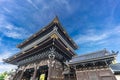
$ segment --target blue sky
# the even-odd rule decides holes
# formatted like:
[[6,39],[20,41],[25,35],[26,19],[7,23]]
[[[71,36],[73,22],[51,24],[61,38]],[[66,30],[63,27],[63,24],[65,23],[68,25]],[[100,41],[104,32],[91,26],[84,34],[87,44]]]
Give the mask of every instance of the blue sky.
[[[15,54],[16,53],[20,51],[16,47],[17,43],[18,44],[43,27],[49,23],[56,15],[58,16],[62,24],[69,34],[78,45],[79,49],[75,51],[79,54],[83,54],[89,52],[91,52],[104,49],[105,48],[110,51],[112,50],[116,51],[120,51],[120,0],[70,0],[51,0],[53,1],[45,0],[0,0],[0,72],[1,72],[15,68],[15,66],[7,64],[3,64],[2,58],[3,59]],[[117,59],[119,63],[120,61],[120,55],[118,55]]]

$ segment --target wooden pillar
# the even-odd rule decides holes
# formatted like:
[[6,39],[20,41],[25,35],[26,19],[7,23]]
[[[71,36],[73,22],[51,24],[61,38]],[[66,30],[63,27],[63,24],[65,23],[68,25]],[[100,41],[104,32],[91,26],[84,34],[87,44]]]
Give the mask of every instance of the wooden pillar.
[[20,71],[17,71],[13,77],[12,80],[16,80],[16,79],[19,75]]
[[[18,72],[18,68],[15,73],[15,75],[13,75],[12,80],[14,80],[16,76],[17,76],[19,71]],[[10,78],[10,80],[11,80],[11,79]]]
[[70,74],[68,74],[69,80],[70,80]]
[[51,76],[52,68],[51,64],[52,62],[53,61],[49,60],[48,69],[48,76],[47,80],[51,80]]
[[35,80],[36,79],[37,69],[37,65],[35,65],[34,70],[33,79],[31,80]]
[[22,74],[21,72],[20,77],[19,76],[17,80],[22,80],[23,75],[26,68],[26,67],[22,70]]

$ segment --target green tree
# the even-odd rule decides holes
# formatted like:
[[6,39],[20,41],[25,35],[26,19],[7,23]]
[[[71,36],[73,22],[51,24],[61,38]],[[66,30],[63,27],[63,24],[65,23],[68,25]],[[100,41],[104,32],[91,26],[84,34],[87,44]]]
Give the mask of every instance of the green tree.
[[4,72],[0,74],[0,80],[4,80],[4,78],[8,76],[8,72]]
[[3,74],[0,74],[0,80],[4,80],[4,76],[5,77]]

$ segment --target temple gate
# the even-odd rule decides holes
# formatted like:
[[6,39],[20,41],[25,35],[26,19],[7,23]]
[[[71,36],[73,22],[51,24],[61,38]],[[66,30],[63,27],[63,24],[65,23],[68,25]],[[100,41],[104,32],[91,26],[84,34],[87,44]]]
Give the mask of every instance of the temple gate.
[[52,22],[36,33],[17,46],[20,50],[21,51],[11,57],[4,59],[4,62],[16,65],[18,66],[18,68],[15,73],[16,74],[12,76],[10,80],[116,80],[116,79],[113,74],[112,71],[109,66],[115,59],[116,53],[108,54],[111,53],[105,50],[100,51],[91,53],[89,54],[78,56],[77,55],[75,52],[76,49],[78,49],[78,47],[76,44],[70,37],[60,23],[58,19],[58,17],[55,17]]

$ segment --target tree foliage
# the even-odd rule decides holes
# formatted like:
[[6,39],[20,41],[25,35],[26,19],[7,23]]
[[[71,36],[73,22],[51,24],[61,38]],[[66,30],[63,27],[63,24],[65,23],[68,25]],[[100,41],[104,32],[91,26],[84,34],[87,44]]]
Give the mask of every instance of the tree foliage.
[[12,70],[8,71],[6,71],[0,74],[0,80],[5,80],[5,78],[6,78],[14,72],[13,68]]
[[7,77],[8,76],[8,72],[4,72],[0,74],[0,80],[4,80],[6,76]]

